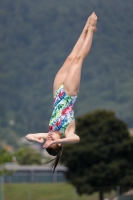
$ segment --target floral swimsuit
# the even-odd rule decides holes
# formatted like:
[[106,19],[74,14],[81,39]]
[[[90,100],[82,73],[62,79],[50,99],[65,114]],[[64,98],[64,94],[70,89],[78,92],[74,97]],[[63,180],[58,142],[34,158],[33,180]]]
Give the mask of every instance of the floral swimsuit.
[[74,115],[73,106],[76,100],[77,96],[71,96],[65,93],[64,89],[62,84],[56,92],[55,91],[54,98],[53,110],[52,115],[49,124],[49,132],[59,131],[60,133],[64,133],[67,127],[70,123],[73,119],[74,121]]

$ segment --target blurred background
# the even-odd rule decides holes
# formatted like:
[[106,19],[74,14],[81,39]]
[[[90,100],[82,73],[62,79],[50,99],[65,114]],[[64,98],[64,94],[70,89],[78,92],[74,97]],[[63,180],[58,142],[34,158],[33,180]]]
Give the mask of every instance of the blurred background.
[[[54,77],[66,58],[70,53],[80,34],[89,15],[95,10],[98,17],[97,33],[95,33],[91,51],[84,63],[81,82],[80,92],[75,107],[75,114],[76,118],[90,112],[104,109],[113,111],[117,117],[127,125],[127,129],[132,133],[133,123],[133,65],[132,67],[133,59],[133,3],[129,0],[113,0],[109,1],[103,0],[93,0],[87,1],[73,0],[69,1],[63,0],[37,0],[1,0],[0,3],[0,143],[2,155],[4,148],[8,152],[19,155],[19,159],[22,154],[22,148],[29,146],[24,139],[25,135],[29,133],[42,132],[48,132],[48,127],[49,119],[51,115],[53,99],[52,94],[52,88]],[[32,144],[32,148],[38,152],[42,160],[35,163],[39,164],[44,163],[47,157],[41,147],[36,144]],[[12,160],[8,159],[0,162],[4,163]],[[18,162],[15,156],[13,162]],[[30,193],[28,193],[29,196],[24,199],[30,199]],[[71,198],[77,198],[74,193]],[[22,161],[22,164],[29,164]],[[51,196],[51,200],[56,198]],[[63,197],[57,199],[65,199]]]

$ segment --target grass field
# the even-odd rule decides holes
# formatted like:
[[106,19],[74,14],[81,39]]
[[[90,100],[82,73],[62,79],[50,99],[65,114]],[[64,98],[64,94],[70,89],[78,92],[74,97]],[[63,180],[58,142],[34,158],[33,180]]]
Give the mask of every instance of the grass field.
[[5,184],[4,189],[4,200],[98,200],[98,194],[96,193],[92,195],[88,196],[87,195],[79,196],[75,194],[74,189],[70,184],[64,183],[57,183],[33,184],[29,184],[23,183],[25,184]]
[[91,196],[90,197],[85,195],[80,197],[78,195],[76,198],[76,195],[74,191],[74,189],[71,185],[64,183],[58,183],[48,184],[44,183],[46,184],[5,184],[4,191],[4,200],[97,200],[97,196],[96,194]]

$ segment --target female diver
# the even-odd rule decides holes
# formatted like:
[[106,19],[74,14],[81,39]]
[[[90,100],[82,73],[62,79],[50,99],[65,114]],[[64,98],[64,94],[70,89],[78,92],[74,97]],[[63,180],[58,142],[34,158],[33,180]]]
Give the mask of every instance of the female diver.
[[94,32],[96,31],[97,17],[95,13],[93,12],[88,19],[84,28],[78,40],[69,56],[67,58],[63,65],[58,72],[55,78],[53,87],[54,99],[53,110],[51,118],[49,124],[49,133],[44,133],[28,134],[25,138],[29,141],[36,141],[40,143],[44,143],[43,147],[46,149],[49,154],[56,157],[53,164],[53,173],[60,159],[62,148],[62,144],[66,144],[71,143],[71,144],[79,142],[80,140],[79,136],[75,134],[75,124],[73,106],[76,100],[79,89],[82,65],[84,60],[88,54],[91,48],[92,41]]

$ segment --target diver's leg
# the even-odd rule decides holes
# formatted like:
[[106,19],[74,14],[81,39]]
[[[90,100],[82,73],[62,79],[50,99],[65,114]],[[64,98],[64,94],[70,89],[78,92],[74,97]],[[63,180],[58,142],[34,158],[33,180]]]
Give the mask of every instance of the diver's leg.
[[60,69],[56,75],[54,82],[54,84],[53,88],[54,92],[63,84],[68,72],[69,68],[73,61],[75,57],[78,53],[79,52],[84,41],[87,34],[89,22],[89,17],[82,32],[72,51],[65,61],[63,65]]
[[64,84],[64,89],[66,93],[72,96],[78,95],[77,94],[79,90],[80,81],[82,65],[85,58],[88,54],[91,48],[92,41],[93,37],[93,33],[94,33],[96,29],[97,17],[95,14],[96,13],[93,13],[90,18],[89,21],[88,31],[86,37],[82,46],[80,50],[72,62],[70,67],[69,68],[68,73],[65,79]]

